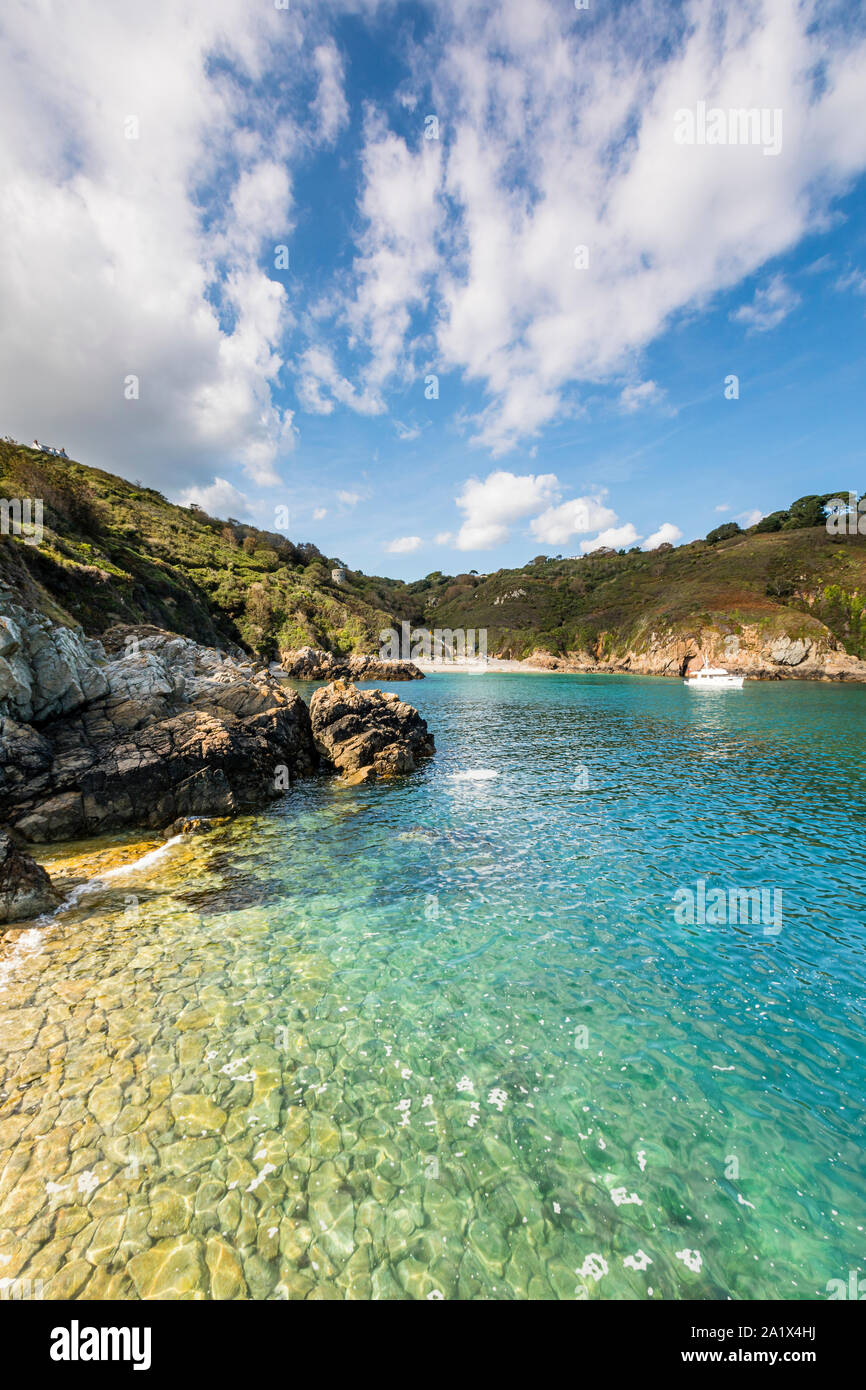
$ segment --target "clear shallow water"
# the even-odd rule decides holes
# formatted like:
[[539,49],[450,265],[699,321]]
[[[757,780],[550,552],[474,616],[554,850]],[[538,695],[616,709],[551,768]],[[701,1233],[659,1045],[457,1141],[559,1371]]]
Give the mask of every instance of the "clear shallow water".
[[[795,683],[748,684],[743,692],[695,695],[679,683],[616,677],[436,676],[398,691],[424,712],[437,739],[437,757],[401,783],[348,789],[311,781],[265,814],[175,846],[84,896],[27,955],[25,937],[0,984],[0,1277],[42,1279],[46,1297],[459,1298],[826,1298],[826,1283],[865,1265],[862,1148],[866,971],[863,846],[865,689]],[[679,925],[672,896],[701,878],[709,887],[781,888],[784,915],[777,935],[757,924]]]

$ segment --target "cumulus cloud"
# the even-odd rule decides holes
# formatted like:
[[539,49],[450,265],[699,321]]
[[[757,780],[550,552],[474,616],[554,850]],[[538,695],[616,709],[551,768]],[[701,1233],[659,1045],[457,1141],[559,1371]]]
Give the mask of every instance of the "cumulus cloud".
[[361,499],[361,495],[355,492],[346,490],[340,490],[337,494],[339,502],[345,506],[350,507],[354,507]]
[[415,346],[412,337],[412,315],[427,307],[438,267],[437,233],[443,218],[443,207],[439,196],[441,180],[441,148],[439,142],[420,140],[415,149],[389,129],[382,115],[371,108],[367,114],[362,162],[362,188],[358,209],[363,229],[360,236],[360,253],[352,268],[352,290],[344,304],[342,317],[348,329],[350,347],[364,346],[364,382],[372,395],[393,377],[405,381],[412,375]]
[[[20,436],[61,434],[90,462],[141,474],[162,485],[175,477],[180,459],[188,475],[212,473],[215,458],[240,465],[257,485],[276,484],[278,459],[294,445],[293,415],[275,402],[274,391],[282,365],[281,340],[291,322],[288,291],[261,266],[263,252],[286,239],[293,225],[292,164],[303,143],[286,109],[303,70],[287,59],[299,42],[299,19],[262,6],[253,12],[240,0],[214,0],[183,15],[167,0],[154,0],[144,10],[85,0],[73,7],[59,7],[47,23],[43,9],[21,4],[6,8],[0,46],[4,82],[0,102],[0,170],[5,194],[0,209],[0,315],[27,330],[0,338],[0,398],[5,426]],[[249,102],[270,88],[275,67],[282,72],[283,95],[258,104],[253,124]],[[125,394],[125,378],[137,377],[137,396]]]
[[[79,457],[167,485],[182,466],[203,488],[238,465],[256,487],[274,486],[297,432],[284,392],[293,384],[302,410],[325,417],[343,408],[371,418],[384,413],[389,392],[418,388],[428,372],[477,392],[467,417],[472,441],[498,458],[582,409],[585,392],[638,374],[643,351],[684,311],[698,312],[827,224],[834,200],[866,166],[866,124],[860,119],[866,46],[861,27],[815,0],[764,0],[728,7],[705,0],[596,8],[582,16],[560,0],[438,0],[424,10],[429,22],[398,41],[405,68],[392,123],[371,87],[352,149],[344,72],[345,14],[390,17],[389,0],[338,0],[287,10],[222,0],[184,8],[165,0],[139,7],[80,0],[72,7],[7,4],[0,47],[5,82],[0,93],[0,315],[23,329],[0,336],[0,400],[5,428],[20,437],[62,437]],[[729,109],[756,105],[784,110],[784,146],[773,159],[759,147],[678,145],[674,113],[699,101]],[[347,232],[306,303],[302,276],[277,271],[273,251],[290,240],[296,219],[316,216]],[[498,545],[513,522],[561,503],[553,492],[514,517],[467,502],[459,547]],[[751,332],[771,329],[796,307],[797,291],[776,275],[735,316]],[[308,179],[296,194],[306,161],[339,142],[340,189],[357,188],[354,209],[331,208],[333,183]],[[621,389],[624,412],[660,400],[659,384],[637,380]],[[424,110],[441,114],[441,139],[424,139]],[[130,374],[139,380],[135,399],[123,395]],[[325,206],[308,206],[319,185]]]
[[601,547],[609,547],[615,549],[625,548],[635,544],[640,538],[632,523],[627,523],[618,527],[608,528],[592,539],[581,541],[580,546],[582,553],[589,553]]
[[393,540],[387,543],[384,548],[388,552],[394,554],[408,554],[416,551],[422,546],[422,539],[417,536],[405,536]]
[[643,549],[649,551],[658,548],[661,544],[668,543],[673,544],[682,537],[682,530],[672,523],[664,523],[643,542]]
[[760,508],[751,509],[739,514],[738,520],[744,528],[754,526],[765,514]]
[[331,352],[322,346],[313,346],[303,353],[299,361],[298,394],[304,408],[311,413],[326,415],[332,414],[337,402],[363,415],[372,416],[382,414],[386,408],[380,396],[366,388],[356,386],[340,374]]
[[316,98],[313,104],[313,110],[317,119],[319,135],[324,143],[331,144],[348,121],[349,109],[344,93],[344,74],[342,60],[333,39],[329,39],[314,49],[313,59],[319,80]]
[[554,546],[567,543],[573,536],[586,533],[613,524],[617,519],[616,513],[601,503],[597,497],[579,497],[548,508],[530,523],[530,531],[539,541]]
[[250,506],[249,499],[228,481],[219,477],[214,477],[212,484],[208,486],[195,486],[185,490],[181,495],[179,501],[184,505],[196,504],[212,515],[219,517],[227,517],[228,515],[243,516],[249,512]]
[[499,470],[491,473],[482,481],[477,478],[467,480],[456,501],[465,518],[455,539],[455,546],[461,550],[491,549],[509,538],[511,524],[535,511],[558,492],[558,481],[555,475],[516,475],[510,472]]
[[[758,0],[747,6],[640,4],[578,18],[558,0],[503,0],[493,7],[478,0],[443,0],[435,9],[434,30],[414,65],[430,72],[434,109],[447,114],[448,140],[409,147],[377,118],[368,122],[365,157],[368,174],[359,208],[369,227],[369,250],[357,263],[353,326],[373,342],[376,385],[406,370],[415,326],[410,311],[435,291],[436,369],[455,370],[483,389],[487,402],[475,417],[473,441],[499,456],[579,406],[581,385],[616,378],[683,309],[700,309],[825,224],[831,201],[866,164],[866,126],[858,116],[866,47],[861,33],[832,20],[818,0]],[[700,101],[727,109],[756,104],[784,110],[784,148],[772,159],[758,146],[688,146],[675,143],[675,113]],[[741,317],[755,329],[770,327],[794,306],[793,291],[771,285]],[[631,410],[646,399],[646,387],[627,388],[622,405]]]
[[751,332],[765,332],[777,327],[792,311],[800,302],[800,296],[785,280],[780,274],[773,277],[766,286],[757,289],[751,303],[740,306],[731,316],[734,320],[745,324]]

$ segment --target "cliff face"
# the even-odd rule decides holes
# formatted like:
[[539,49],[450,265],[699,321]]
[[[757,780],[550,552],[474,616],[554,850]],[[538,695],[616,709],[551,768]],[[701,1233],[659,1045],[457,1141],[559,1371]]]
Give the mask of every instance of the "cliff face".
[[611,650],[604,656],[600,650],[570,652],[560,656],[538,649],[527,660],[527,665],[535,669],[572,672],[627,673],[681,678],[701,665],[705,655],[712,665],[724,666],[729,672],[763,680],[805,679],[866,681],[866,662],[843,651],[829,632],[793,636],[783,633],[769,636],[756,625],[745,624],[737,634],[726,634],[715,628],[701,628],[692,634],[650,633],[646,643],[638,649],[627,647]]
[[823,525],[784,531],[741,533],[717,543],[693,542],[662,553],[640,551],[535,562],[520,569],[463,577],[445,590],[434,610],[436,626],[453,629],[487,629],[487,652],[502,658],[546,660],[539,652],[576,669],[629,670],[651,674],[679,674],[688,661],[704,653],[734,670],[764,677],[861,678],[866,653],[866,535],[831,535]]

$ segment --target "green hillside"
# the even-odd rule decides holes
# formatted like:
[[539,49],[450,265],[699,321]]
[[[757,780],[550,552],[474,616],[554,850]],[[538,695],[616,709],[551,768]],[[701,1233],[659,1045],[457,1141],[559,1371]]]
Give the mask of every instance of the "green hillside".
[[324,556],[313,544],[295,544],[280,535],[169,503],[159,492],[92,468],[25,448],[7,440],[0,443],[0,496],[44,499],[44,535],[41,545],[26,544],[22,537],[0,536],[0,580],[60,621],[80,623],[88,634],[98,634],[116,621],[153,623],[209,643],[236,642],[264,655],[307,644],[339,652],[370,651],[379,646],[378,632],[403,619],[422,621],[423,606],[404,584],[347,570],[343,583],[332,582],[331,571],[339,562]]
[[801,499],[745,531],[728,522],[701,541],[647,553],[636,550],[564,559],[540,556],[524,566],[487,575],[434,573],[410,584],[346,569],[342,584],[331,579],[339,559],[325,556],[313,545],[172,504],[156,491],[72,461],[58,459],[7,441],[0,442],[0,496],[43,498],[45,531],[41,545],[27,544],[21,536],[0,536],[0,582],[60,622],[76,622],[94,636],[115,622],[151,622],[213,644],[236,642],[265,656],[307,644],[340,653],[376,651],[380,632],[405,620],[425,628],[487,628],[489,654],[521,658],[540,648],[556,655],[580,650],[603,658],[615,651],[643,649],[654,631],[687,632],[713,625],[726,634],[750,623],[770,635],[831,634],[850,654],[866,658],[866,536],[829,536],[821,519],[829,494]]
[[595,554],[576,559],[539,559],[518,569],[502,570],[488,576],[465,575],[437,581],[427,620],[442,628],[487,627],[489,653],[521,659],[537,648],[555,654],[584,650],[601,659],[616,651],[644,649],[652,632],[692,632],[701,627],[717,627],[722,633],[737,632],[744,624],[755,624],[768,635],[813,636],[826,627],[851,655],[866,657],[866,536],[831,537],[823,524],[770,531],[755,528],[713,541],[704,540],[661,551]]

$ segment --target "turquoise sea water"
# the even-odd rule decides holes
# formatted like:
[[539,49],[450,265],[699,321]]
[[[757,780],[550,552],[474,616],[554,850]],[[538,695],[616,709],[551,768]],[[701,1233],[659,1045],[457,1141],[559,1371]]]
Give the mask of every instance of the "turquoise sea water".
[[[8,1055],[0,1113],[0,1247],[13,1274],[45,1277],[48,1296],[220,1296],[214,1269],[224,1256],[243,1297],[478,1298],[827,1298],[827,1282],[866,1268],[863,1144],[866,879],[863,856],[866,689],[802,683],[748,683],[742,692],[695,694],[677,680],[510,675],[436,676],[396,690],[423,712],[437,741],[436,757],[403,781],[348,789],[312,780],[264,814],[168,850],[156,864],[120,875],[59,920],[35,955],[23,955],[0,991],[0,1035],[8,1040],[22,1016],[54,1069],[15,1089],[28,1052]],[[781,890],[781,922],[677,922],[674,895],[703,881],[711,888]],[[208,1098],[223,1117],[188,1120],[181,1098]],[[7,1199],[9,1163],[32,1197]],[[48,1124],[71,1138],[44,1153]],[[46,1179],[65,1192],[40,1201]]]

